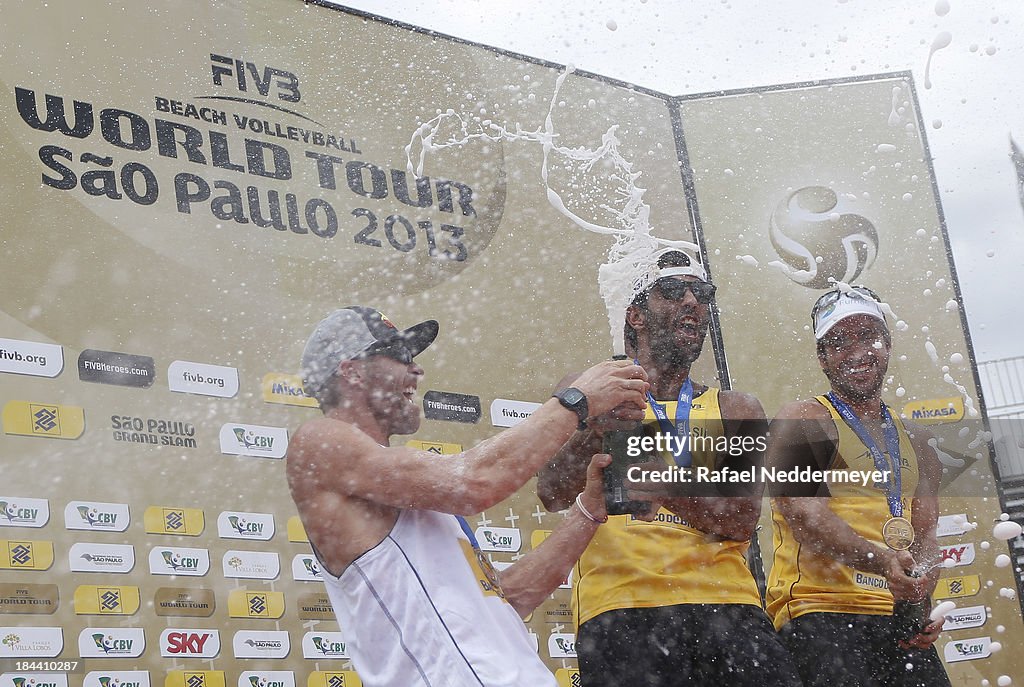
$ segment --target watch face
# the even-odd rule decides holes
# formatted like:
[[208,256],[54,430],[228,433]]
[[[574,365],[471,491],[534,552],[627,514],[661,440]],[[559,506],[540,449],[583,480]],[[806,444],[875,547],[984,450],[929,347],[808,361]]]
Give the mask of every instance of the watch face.
[[584,397],[584,394],[579,390],[575,388],[569,388],[562,393],[562,397],[569,405],[575,405],[581,401]]

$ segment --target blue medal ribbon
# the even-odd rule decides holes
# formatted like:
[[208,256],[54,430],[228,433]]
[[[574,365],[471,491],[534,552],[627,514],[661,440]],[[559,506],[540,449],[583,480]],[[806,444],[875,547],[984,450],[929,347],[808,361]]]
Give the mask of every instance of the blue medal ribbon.
[[459,523],[463,531],[469,540],[472,546],[475,550],[479,551],[480,547],[473,531],[464,517],[457,515],[454,516]]
[[881,413],[885,443],[891,463],[884,456],[874,440],[867,432],[860,420],[847,403],[838,397],[834,392],[830,391],[826,396],[838,413],[866,447],[872,456],[876,470],[883,472],[889,471],[892,478],[885,482],[889,510],[893,517],[902,517],[903,507],[901,496],[901,464],[898,433],[894,420],[885,403],[881,403]]
[[691,379],[687,378],[680,389],[677,401],[675,423],[669,420],[665,406],[658,403],[650,392],[646,394],[648,402],[663,432],[681,439],[676,446],[678,450],[673,450],[673,456],[677,465],[681,467],[689,467],[692,462],[692,456],[689,445],[690,431],[690,415],[692,407],[693,393],[693,384]]

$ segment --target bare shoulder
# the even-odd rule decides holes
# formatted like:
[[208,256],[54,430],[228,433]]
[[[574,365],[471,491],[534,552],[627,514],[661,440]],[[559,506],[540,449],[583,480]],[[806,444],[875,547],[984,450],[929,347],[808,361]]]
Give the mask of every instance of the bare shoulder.
[[781,407],[774,417],[775,420],[827,420],[831,418],[830,414],[826,408],[819,402],[815,399],[807,399],[799,401],[792,402]]
[[758,398],[750,393],[732,390],[719,392],[719,403],[723,419],[765,419],[765,413],[762,405]]
[[349,423],[325,417],[320,417],[303,423],[295,432],[290,439],[286,457],[289,476],[298,471],[312,470],[323,466],[325,462],[336,464],[345,461],[349,453],[365,442],[372,441],[361,431]]

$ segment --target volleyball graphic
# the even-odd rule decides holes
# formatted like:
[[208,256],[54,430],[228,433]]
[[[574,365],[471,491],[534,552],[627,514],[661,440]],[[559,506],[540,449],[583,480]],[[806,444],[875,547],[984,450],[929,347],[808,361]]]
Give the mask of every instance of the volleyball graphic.
[[770,241],[781,259],[790,269],[785,271],[791,280],[808,288],[817,289],[830,288],[835,280],[851,283],[873,264],[879,247],[877,230],[868,219],[849,210],[846,202],[830,188],[821,186],[808,186],[793,191],[777,206],[770,219]]

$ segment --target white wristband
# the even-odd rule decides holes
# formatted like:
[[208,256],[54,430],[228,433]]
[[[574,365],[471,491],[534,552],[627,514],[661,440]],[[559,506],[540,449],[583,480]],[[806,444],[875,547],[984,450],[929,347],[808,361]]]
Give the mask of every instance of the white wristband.
[[575,500],[575,504],[586,518],[592,522],[600,524],[601,523],[607,522],[608,517],[606,514],[603,519],[599,519],[589,512],[587,508],[583,504],[581,499],[582,495],[582,492],[577,495]]

